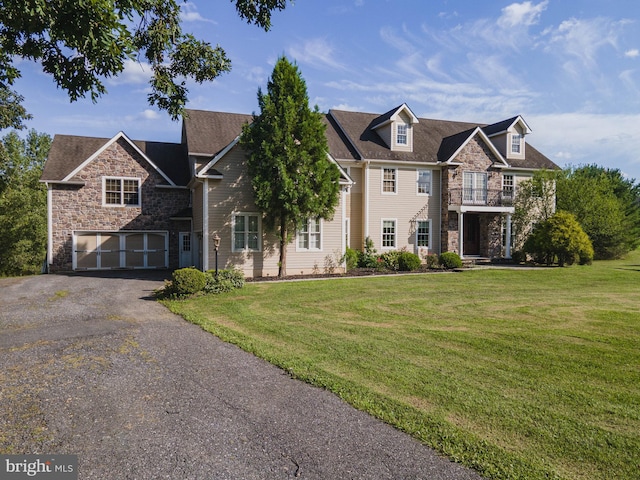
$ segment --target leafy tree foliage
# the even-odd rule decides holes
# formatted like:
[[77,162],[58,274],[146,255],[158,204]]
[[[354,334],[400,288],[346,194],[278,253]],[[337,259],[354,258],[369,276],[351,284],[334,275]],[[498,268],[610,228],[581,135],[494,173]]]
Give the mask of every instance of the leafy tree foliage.
[[514,200],[514,214],[512,218],[512,227],[515,239],[513,247],[515,251],[522,249],[526,240],[531,233],[533,226],[539,222],[549,219],[555,213],[556,199],[556,185],[557,172],[553,171],[539,171],[534,174],[532,178],[518,184],[516,196]]
[[[190,78],[199,83],[212,80],[222,73],[230,70],[231,64],[221,46],[213,46],[181,30],[179,0],[101,0],[81,1],[59,0],[5,0],[0,5],[0,108],[5,108],[7,96],[20,100],[9,88],[20,75],[18,67],[20,58],[39,61],[44,71],[52,76],[59,87],[67,91],[72,101],[89,95],[93,101],[106,92],[103,79],[122,73],[127,59],[143,60],[149,63],[152,71],[151,88],[148,99],[151,104],[167,111],[175,119],[181,115],[187,100],[186,78]],[[236,10],[241,18],[266,30],[270,28],[272,11],[285,9],[286,0],[235,0]],[[15,111],[9,120],[4,118],[7,112],[2,111],[2,124],[16,126],[25,115]]]
[[584,230],[589,236],[593,244],[596,259],[606,259],[619,258],[637,247],[640,242],[640,185],[636,185],[633,180],[628,180],[616,169],[612,170],[593,165],[576,168],[566,168],[557,179],[557,208],[573,213]]
[[46,187],[39,182],[44,162],[50,148],[51,138],[47,135],[31,130],[24,141],[14,131],[3,137],[0,147],[0,275],[18,275],[39,273],[45,258],[46,246]]
[[259,89],[258,96],[260,115],[254,115],[252,124],[244,125],[240,143],[248,153],[248,171],[251,178],[256,205],[263,212],[266,227],[277,232],[280,240],[280,257],[279,276],[286,276],[286,248],[298,226],[310,218],[331,219],[339,198],[339,169],[328,159],[328,149],[323,118],[317,107],[310,109],[306,85],[296,65],[291,63],[284,56],[278,59],[268,83],[266,95]]
[[538,263],[544,263],[548,265],[557,262],[559,266],[570,265],[577,262],[581,264],[591,264],[594,254],[593,248],[588,236],[572,214],[564,211],[558,211],[549,218],[536,224],[524,245],[524,251],[532,255]]

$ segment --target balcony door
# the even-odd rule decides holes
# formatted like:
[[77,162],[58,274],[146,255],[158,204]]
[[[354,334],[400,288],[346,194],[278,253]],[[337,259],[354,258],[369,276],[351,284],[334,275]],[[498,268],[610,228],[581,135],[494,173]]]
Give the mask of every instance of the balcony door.
[[463,179],[463,201],[465,204],[486,205],[487,201],[487,172],[464,172]]

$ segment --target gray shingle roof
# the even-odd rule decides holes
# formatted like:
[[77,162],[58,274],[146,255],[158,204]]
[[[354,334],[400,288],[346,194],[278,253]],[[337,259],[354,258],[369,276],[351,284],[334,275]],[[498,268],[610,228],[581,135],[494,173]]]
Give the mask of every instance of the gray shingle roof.
[[[61,181],[108,142],[110,138],[87,137],[66,135],[55,135],[49,153],[41,178],[42,181]],[[160,142],[133,141],[136,145],[158,168],[177,185],[185,185],[189,182],[190,176],[188,169],[188,164],[184,147],[180,144]]]
[[201,110],[193,110],[187,109],[186,116],[183,121],[183,141],[186,141],[189,154],[196,155],[201,155],[213,157],[221,151],[232,142],[237,136],[241,134],[243,125],[252,121],[253,115],[205,111]]
[[[376,132],[370,128],[374,125],[379,124],[381,116],[377,114],[354,112],[335,110],[330,110],[329,115],[334,123],[342,128],[353,143],[353,149],[356,153],[351,155],[357,159],[371,159],[401,161],[432,162],[445,161],[464,143],[477,127],[481,127],[486,134],[502,131],[511,125],[518,117],[514,117],[488,126],[484,124],[419,118],[419,123],[413,125],[413,152],[393,151],[389,149]],[[513,168],[556,169],[557,165],[533,147],[527,141],[526,150],[526,158],[521,160],[512,159],[506,160]],[[352,157],[342,157],[333,153],[335,158],[339,159]]]

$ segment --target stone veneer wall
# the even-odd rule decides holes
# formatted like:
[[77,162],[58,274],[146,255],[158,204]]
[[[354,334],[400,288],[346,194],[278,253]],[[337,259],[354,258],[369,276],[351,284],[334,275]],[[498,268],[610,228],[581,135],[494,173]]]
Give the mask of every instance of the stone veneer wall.
[[[458,213],[449,211],[449,191],[463,189],[463,172],[487,172],[487,187],[490,191],[502,189],[502,175],[500,171],[492,167],[497,159],[485,143],[476,137],[470,140],[454,160],[461,165],[445,167],[442,171],[442,223],[441,246],[442,252],[451,251],[459,254],[459,237],[458,228],[459,217]],[[480,220],[480,250],[482,254],[492,257],[501,257],[501,229],[500,216],[482,214]]]
[[[72,270],[72,235],[74,231],[113,231],[128,230],[145,231],[152,230],[169,232],[170,268],[176,268],[178,256],[177,247],[177,234],[172,228],[170,217],[189,206],[190,194],[188,189],[177,189],[157,188],[157,185],[166,185],[167,181],[124,140],[120,138],[77,174],[72,180],[85,182],[84,186],[53,184],[51,193],[52,213],[52,251],[53,257],[50,261],[50,272]],[[141,184],[141,207],[106,207],[102,205],[102,180],[103,176],[140,178]],[[185,225],[176,224],[175,229]]]

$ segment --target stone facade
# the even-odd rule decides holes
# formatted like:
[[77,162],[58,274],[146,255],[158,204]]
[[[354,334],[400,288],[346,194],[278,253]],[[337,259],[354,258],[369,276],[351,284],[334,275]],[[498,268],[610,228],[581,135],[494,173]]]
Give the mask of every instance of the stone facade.
[[[84,182],[84,185],[72,185],[52,184],[50,194],[52,233],[50,271],[72,271],[72,243],[73,233],[79,231],[95,232],[140,231],[169,232],[169,268],[177,268],[178,256],[178,237],[176,229],[186,227],[169,219],[188,207],[190,202],[190,191],[185,188],[158,188],[159,184],[166,186],[167,182],[127,141],[122,138],[112,144],[96,158],[82,169],[71,181],[76,182]],[[103,206],[103,177],[127,177],[141,179],[140,206]]]
[[[461,200],[461,194],[464,184],[464,172],[470,172],[487,173],[487,191],[496,193],[502,189],[502,174],[500,170],[494,167],[494,163],[499,161],[487,145],[477,136],[470,140],[455,158],[456,165],[444,167],[442,171],[442,198],[441,219],[442,223],[441,248],[442,252],[450,251],[460,254],[460,247],[459,228],[460,214],[455,211],[449,210],[450,205],[457,205]],[[466,213],[462,215],[478,215],[480,232],[479,241],[479,255],[493,258],[500,257],[502,253],[502,218],[500,214],[494,213]]]

